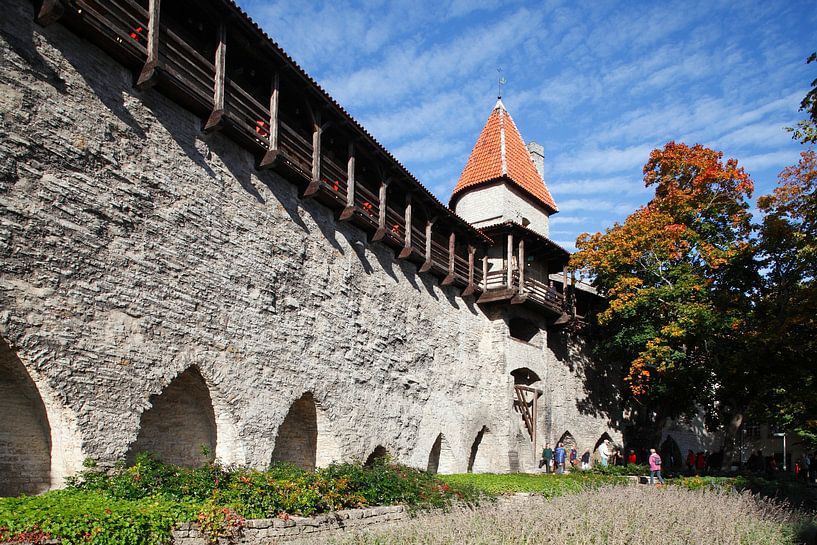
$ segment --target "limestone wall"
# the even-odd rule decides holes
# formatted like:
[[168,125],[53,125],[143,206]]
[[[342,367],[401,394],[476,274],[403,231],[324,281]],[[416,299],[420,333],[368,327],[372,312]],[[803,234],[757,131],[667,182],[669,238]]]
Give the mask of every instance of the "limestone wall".
[[[134,90],[130,71],[58,23],[42,29],[32,22],[32,4],[25,0],[10,1],[0,29],[0,334],[38,386],[51,434],[52,478],[76,470],[85,455],[109,464],[144,444],[189,464],[203,442],[223,461],[265,467],[279,450],[293,451],[304,465],[365,458],[380,444],[397,460],[425,468],[442,432],[438,464],[445,471],[507,470],[518,433],[510,395],[513,382],[504,355],[508,327],[501,314],[487,312],[405,261],[396,261],[388,246],[367,243],[364,234],[315,202],[298,198],[296,187],[270,171],[256,172],[253,158],[221,134],[202,135],[200,120],[157,92]],[[571,397],[583,379],[573,371],[559,374],[558,415],[569,422],[589,418],[588,428],[603,426],[603,417],[583,415]],[[309,400],[295,411],[296,424],[315,411],[306,434],[282,425],[296,400]],[[181,388],[177,379],[194,371],[201,378]],[[544,346],[542,365],[558,365]],[[186,413],[199,423],[181,434],[190,419],[179,416]],[[281,439],[302,442],[284,446]],[[481,446],[473,446],[482,429]]]

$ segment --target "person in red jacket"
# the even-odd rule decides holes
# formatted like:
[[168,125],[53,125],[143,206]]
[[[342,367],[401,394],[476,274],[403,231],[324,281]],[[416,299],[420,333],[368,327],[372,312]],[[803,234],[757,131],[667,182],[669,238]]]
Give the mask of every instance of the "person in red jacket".
[[637,460],[636,454],[634,450],[631,449],[628,455],[627,462],[629,464],[636,464]]

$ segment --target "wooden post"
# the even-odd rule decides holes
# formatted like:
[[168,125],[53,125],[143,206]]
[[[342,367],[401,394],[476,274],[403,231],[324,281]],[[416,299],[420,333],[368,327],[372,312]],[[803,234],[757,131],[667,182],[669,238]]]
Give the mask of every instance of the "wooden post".
[[148,0],[148,35],[146,48],[147,52],[147,57],[146,62],[137,80],[136,86],[140,89],[146,89],[155,85],[158,73],[159,55],[159,38],[160,4],[160,0]]
[[565,265],[562,272],[563,278],[563,292],[562,290],[563,305],[567,303],[568,297],[567,299],[568,284],[567,277],[568,279],[567,272],[567,266]]
[[269,147],[260,162],[259,168],[270,168],[275,162],[279,152],[279,94],[280,86],[279,73],[275,72],[272,79],[270,101],[269,140]]
[[347,185],[346,206],[341,213],[339,219],[342,220],[347,220],[353,216],[355,207],[355,150],[354,145],[351,141],[348,145],[347,180]]
[[532,439],[534,455],[534,460],[538,460],[537,445],[537,424],[538,402],[538,391],[534,390],[533,395],[533,412],[532,416],[533,428]]
[[206,134],[221,129],[223,125],[224,108],[225,100],[225,79],[226,57],[226,24],[220,23],[218,29],[218,43],[215,54],[215,68],[213,109],[203,129]]
[[521,238],[519,242],[518,249],[518,256],[519,278],[519,291],[518,289],[520,295],[524,293],[525,285],[525,248],[524,239]]
[[411,193],[407,193],[406,197],[405,220],[405,230],[404,247],[398,255],[398,259],[403,259],[409,256],[412,251],[411,247],[412,231],[412,204]]
[[454,270],[455,262],[455,250],[456,236],[453,230],[449,237],[448,254],[449,261],[448,262],[448,272],[446,277],[442,281],[441,285],[445,286],[453,283],[455,278],[455,268]]
[[381,181],[379,192],[378,226],[377,230],[372,238],[373,241],[378,241],[383,239],[387,231],[386,224],[387,198],[387,188],[390,180],[388,178]]
[[509,233],[507,237],[507,248],[506,257],[507,261],[506,280],[506,287],[510,290],[513,286],[513,234]]
[[44,27],[49,25],[61,18],[65,10],[63,3],[59,0],[42,0],[34,20],[39,24]]
[[425,245],[425,260],[419,271],[420,273],[430,270],[433,262],[432,257],[432,227],[436,220],[436,217],[431,219],[427,220],[426,224],[425,233],[426,238]]
[[483,281],[483,291],[488,291],[488,257],[486,252],[482,259]]
[[[311,114],[313,125],[313,131],[312,144],[313,148],[312,155],[312,165],[311,180],[304,193],[304,197],[310,197],[316,193],[320,186],[321,162],[321,135],[322,131],[320,111]],[[312,111],[310,106],[309,110]]]
[[468,262],[469,266],[468,273],[468,282],[466,287],[461,296],[467,296],[473,294],[475,290],[474,279],[474,270],[475,254],[476,248],[472,244],[468,244]]

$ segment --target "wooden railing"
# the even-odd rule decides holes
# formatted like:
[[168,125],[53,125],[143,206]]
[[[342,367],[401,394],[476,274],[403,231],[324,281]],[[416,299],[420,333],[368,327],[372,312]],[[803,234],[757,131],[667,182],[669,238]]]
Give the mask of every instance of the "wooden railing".
[[[330,208],[348,211],[344,219],[349,219],[371,233],[379,228],[380,202],[377,191],[357,180],[353,192],[353,207],[349,206],[347,164],[337,164],[325,153],[313,158],[313,134],[298,123],[292,115],[306,115],[307,107],[299,114],[292,108],[284,112],[277,112],[278,75],[274,75],[273,86],[268,97],[259,97],[230,77],[229,57],[224,57],[224,47],[246,47],[229,38],[230,26],[219,28],[219,36],[213,36],[214,55],[211,60],[198,51],[206,50],[187,41],[185,31],[173,18],[162,19],[160,8],[155,11],[144,6],[159,6],[158,0],[149,0],[143,4],[135,0],[57,0],[69,12],[65,19],[69,26],[104,46],[111,55],[137,72],[140,86],[155,85],[158,90],[208,121],[202,124],[209,130],[225,129],[226,134],[258,156],[272,151],[278,154],[270,165],[289,177],[294,172],[298,183],[312,182],[314,164],[321,165],[315,196]],[[460,287],[468,287],[472,277],[474,290],[482,290],[482,271],[480,262],[469,261],[469,246],[479,236],[463,227],[455,228],[457,240],[451,275],[448,240],[452,227],[442,222],[432,234],[430,264],[425,270]],[[423,211],[411,222],[411,258],[416,262],[428,263],[425,217],[434,217],[443,212],[434,204],[415,199],[414,206]],[[404,247],[407,227],[401,202],[393,202],[386,206],[384,242],[397,249]],[[310,100],[304,90],[293,87],[295,77],[280,91],[298,95],[289,101]],[[158,20],[158,41],[151,45],[148,22]],[[277,149],[273,137],[273,121],[277,128]]]

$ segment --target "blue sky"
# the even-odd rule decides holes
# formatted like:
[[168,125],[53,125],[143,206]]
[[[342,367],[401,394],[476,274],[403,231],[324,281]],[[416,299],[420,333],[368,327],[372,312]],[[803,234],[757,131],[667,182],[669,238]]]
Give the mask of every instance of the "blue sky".
[[803,117],[796,109],[817,73],[815,65],[804,65],[805,57],[817,48],[817,1],[808,1],[560,2],[510,2],[459,0],[293,2],[289,1],[239,0],[239,4],[312,76],[445,203],[496,100],[497,66],[507,81],[502,98],[526,141],[535,140],[546,148],[545,180],[561,211],[551,218],[551,238],[571,250],[579,232],[601,230],[624,218],[651,195],[643,186],[641,169],[651,150],[671,140],[708,145],[738,159],[755,180],[757,196],[771,190],[782,167],[795,163],[802,148],[783,129]]

